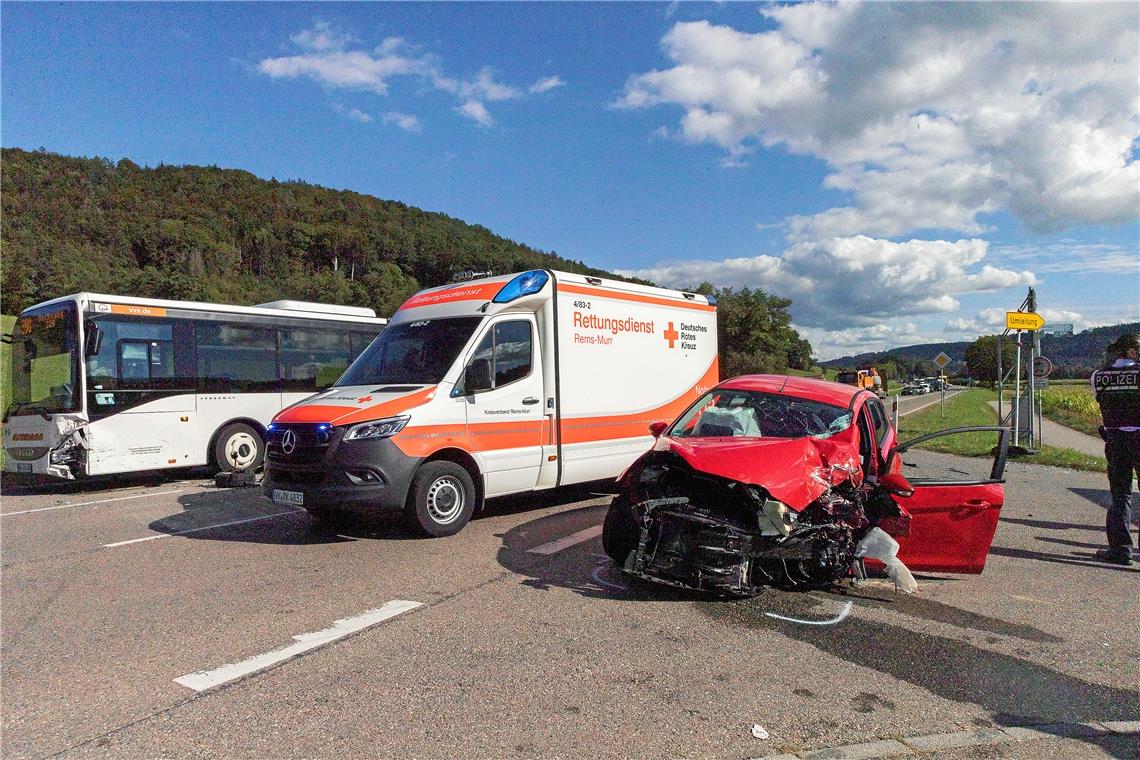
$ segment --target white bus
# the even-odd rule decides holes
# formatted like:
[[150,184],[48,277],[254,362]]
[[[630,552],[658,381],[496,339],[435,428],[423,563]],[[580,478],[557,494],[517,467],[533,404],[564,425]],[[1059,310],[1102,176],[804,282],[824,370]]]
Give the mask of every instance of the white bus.
[[252,307],[80,293],[41,303],[22,311],[11,334],[11,401],[4,413],[5,472],[50,478],[71,479],[124,472],[207,465],[226,470],[257,468],[263,457],[266,425],[277,411],[333,383],[387,324],[370,309],[280,300]]

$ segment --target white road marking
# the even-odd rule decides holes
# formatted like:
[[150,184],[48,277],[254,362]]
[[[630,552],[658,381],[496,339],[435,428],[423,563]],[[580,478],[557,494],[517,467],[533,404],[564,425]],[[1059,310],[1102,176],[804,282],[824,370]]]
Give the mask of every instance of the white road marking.
[[852,609],[853,603],[849,601],[844,606],[838,615],[833,619],[822,621],[803,620],[784,616],[774,613],[766,612],[765,615],[780,620],[805,625],[824,626],[828,626],[837,624],[846,618]]
[[298,512],[303,510],[293,510],[251,518],[206,526],[168,533],[164,533],[102,545],[104,548],[111,548],[182,535],[205,531],[217,528],[226,527],[260,521]]
[[77,503],[65,504],[46,507],[3,513],[0,517],[7,517],[11,516],[53,510],[94,505],[148,497],[173,494],[181,492],[186,489],[176,489],[167,491],[139,494],[128,496],[99,500]]
[[557,553],[565,549],[601,535],[602,531],[602,526],[598,525],[584,529],[555,541],[544,544],[528,550],[529,553],[544,555],[549,555]]
[[173,679],[176,683],[196,691],[202,691],[265,669],[282,662],[422,606],[420,602],[404,600],[392,600],[379,607],[353,617],[336,620],[331,627],[317,631],[293,636],[296,643],[234,663],[210,670],[199,671]]

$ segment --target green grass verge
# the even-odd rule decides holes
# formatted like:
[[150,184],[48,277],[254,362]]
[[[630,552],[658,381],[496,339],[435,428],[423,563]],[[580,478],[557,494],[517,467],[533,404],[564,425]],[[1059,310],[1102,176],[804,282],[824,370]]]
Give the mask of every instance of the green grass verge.
[[[988,403],[996,398],[996,392],[984,389],[971,389],[957,394],[946,402],[946,417],[941,416],[937,405],[899,419],[899,440],[904,441],[952,427],[996,425],[996,412]],[[1084,471],[1105,472],[1106,466],[1105,458],[1092,456],[1069,449],[1045,445],[1036,454],[1013,458],[1018,462],[1055,466]],[[972,457],[989,457],[996,440],[996,433],[961,434],[937,439],[917,447],[934,451]]]
[[[0,343],[0,411],[7,408],[11,398],[10,377],[11,345],[6,343]],[[0,317],[0,333],[11,334],[16,317],[4,315]]]
[[1042,410],[1045,417],[1068,427],[1093,436],[1099,436],[1098,428],[1102,422],[1099,407],[1092,391],[1087,382],[1061,387],[1051,387],[1041,392]]

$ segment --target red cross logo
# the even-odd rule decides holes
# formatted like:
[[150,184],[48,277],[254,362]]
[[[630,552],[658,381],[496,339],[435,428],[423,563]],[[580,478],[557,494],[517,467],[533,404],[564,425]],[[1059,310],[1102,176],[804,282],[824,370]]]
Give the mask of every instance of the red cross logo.
[[679,333],[674,328],[673,322],[668,322],[668,329],[664,331],[663,336],[669,343],[669,348],[674,348],[675,341],[679,339]]
[[371,401],[372,399],[371,395],[368,395],[357,399],[358,404],[359,403],[365,403]]

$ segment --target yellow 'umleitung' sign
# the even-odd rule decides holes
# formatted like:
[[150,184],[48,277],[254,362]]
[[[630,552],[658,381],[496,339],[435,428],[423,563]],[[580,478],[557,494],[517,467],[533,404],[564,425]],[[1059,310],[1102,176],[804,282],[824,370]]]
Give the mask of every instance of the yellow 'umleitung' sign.
[[1027,330],[1031,331],[1038,330],[1045,325],[1045,319],[1038,314],[1031,312],[1006,312],[1006,328],[1012,330]]

